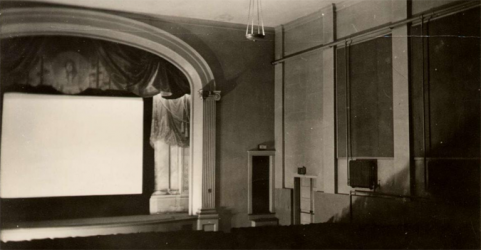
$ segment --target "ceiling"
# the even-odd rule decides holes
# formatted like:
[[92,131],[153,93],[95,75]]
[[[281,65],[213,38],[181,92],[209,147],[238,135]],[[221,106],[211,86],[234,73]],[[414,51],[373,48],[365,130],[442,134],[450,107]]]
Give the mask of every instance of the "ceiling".
[[[159,15],[190,18],[231,23],[246,24],[249,5],[249,0],[29,0],[34,2],[55,3],[76,6],[131,12],[155,15]],[[273,27],[287,23],[298,18],[314,12],[328,5],[333,2],[342,2],[342,0],[262,0],[263,19],[266,27]]]

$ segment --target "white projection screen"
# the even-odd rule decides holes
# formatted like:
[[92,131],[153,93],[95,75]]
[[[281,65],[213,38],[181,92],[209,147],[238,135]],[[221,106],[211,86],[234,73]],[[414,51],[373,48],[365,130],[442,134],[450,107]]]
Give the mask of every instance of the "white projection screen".
[[142,194],[143,119],[143,102],[142,98],[116,97],[101,97],[5,93],[3,103],[3,115],[1,145],[0,190],[0,198],[22,198],[43,197]]

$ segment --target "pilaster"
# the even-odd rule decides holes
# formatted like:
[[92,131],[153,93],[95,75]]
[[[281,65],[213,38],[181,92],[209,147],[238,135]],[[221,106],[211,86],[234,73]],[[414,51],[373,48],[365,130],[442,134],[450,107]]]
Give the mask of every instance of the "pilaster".
[[409,9],[409,5],[408,0],[391,0],[392,2],[392,20],[390,21],[395,22],[400,21],[408,18]]
[[[322,176],[318,176],[317,180],[317,184],[318,189],[322,190],[326,193],[336,193],[336,179],[337,181],[336,170],[335,133],[335,47],[324,48],[322,56],[323,64],[323,87],[322,91],[323,95],[322,106],[323,112],[322,131],[323,145]],[[335,19],[336,11],[333,3],[331,6],[327,7],[322,10],[323,20],[323,42],[328,43],[333,42],[336,38],[336,26]]]
[[[402,190],[402,195],[410,195],[410,167],[409,116],[409,49],[408,44],[409,40],[408,25],[403,25],[392,30],[392,55],[393,61],[392,65],[393,83],[393,126],[394,148],[394,169],[391,171],[404,175],[398,177],[400,185],[403,182],[404,187],[398,187]],[[396,20],[400,20],[408,18],[408,1],[397,1],[396,8],[393,8],[393,16]]]
[[[284,162],[284,115],[284,63],[279,63],[274,65],[275,73],[275,101],[274,105],[275,109],[275,146],[276,150],[275,159],[275,188],[285,188],[285,182],[284,178],[285,173]],[[284,55],[284,26],[280,25],[275,30],[275,59],[281,59]]]
[[330,6],[326,7],[321,10],[321,14],[323,18],[322,22],[323,28],[323,38],[322,40],[323,44],[327,44],[332,42],[334,41],[336,36],[335,31],[335,6],[336,5],[332,4]]
[[323,78],[323,118],[322,125],[323,147],[323,176],[319,176],[319,179],[323,178],[323,191],[326,193],[336,193],[337,187],[336,163],[335,140],[335,98],[335,67],[334,63],[335,51],[335,47],[323,49],[323,65],[324,69]]
[[209,91],[202,93],[204,109],[203,134],[203,157],[202,180],[202,186],[201,209],[197,212],[198,218],[197,229],[207,231],[218,231],[219,217],[216,210],[215,193],[215,170],[216,156],[215,152],[216,146],[216,101],[220,101],[220,91]]
[[275,28],[275,59],[281,59],[283,56],[284,58],[284,26],[282,25]]
[[401,189],[404,190],[404,195],[409,195],[410,185],[409,187],[410,179],[410,154],[409,131],[409,98],[408,53],[408,31],[407,25],[402,26],[392,30],[393,42],[393,105],[394,153],[394,168],[393,172],[404,173],[405,176],[398,176],[404,180],[399,183],[406,183],[406,186]]
[[275,65],[275,146],[276,150],[275,159],[275,188],[285,188],[285,182],[284,178],[285,174],[284,159],[284,98],[284,63],[280,63]]

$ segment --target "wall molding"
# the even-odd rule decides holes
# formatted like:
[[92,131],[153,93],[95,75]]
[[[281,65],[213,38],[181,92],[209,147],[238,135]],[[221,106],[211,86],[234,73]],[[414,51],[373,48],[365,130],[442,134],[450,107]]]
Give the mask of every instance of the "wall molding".
[[[133,14],[124,12],[122,12],[122,15],[131,17],[134,19],[138,19],[138,17],[144,17],[140,19],[153,19],[159,21],[166,22],[170,22],[180,24],[208,27],[227,29],[243,31],[245,32],[246,28],[246,25],[242,24],[225,22],[221,21],[215,21],[200,19],[193,18],[179,17],[160,15],[153,15],[138,13]],[[264,27],[266,34],[274,34],[275,30],[275,27]]]

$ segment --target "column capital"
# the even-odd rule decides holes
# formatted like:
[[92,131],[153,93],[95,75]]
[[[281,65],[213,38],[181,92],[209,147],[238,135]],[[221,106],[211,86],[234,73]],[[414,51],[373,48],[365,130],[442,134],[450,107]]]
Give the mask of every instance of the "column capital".
[[215,101],[220,101],[221,97],[221,91],[215,91],[203,90],[199,90],[199,94],[202,100],[205,100],[211,97],[213,97]]

